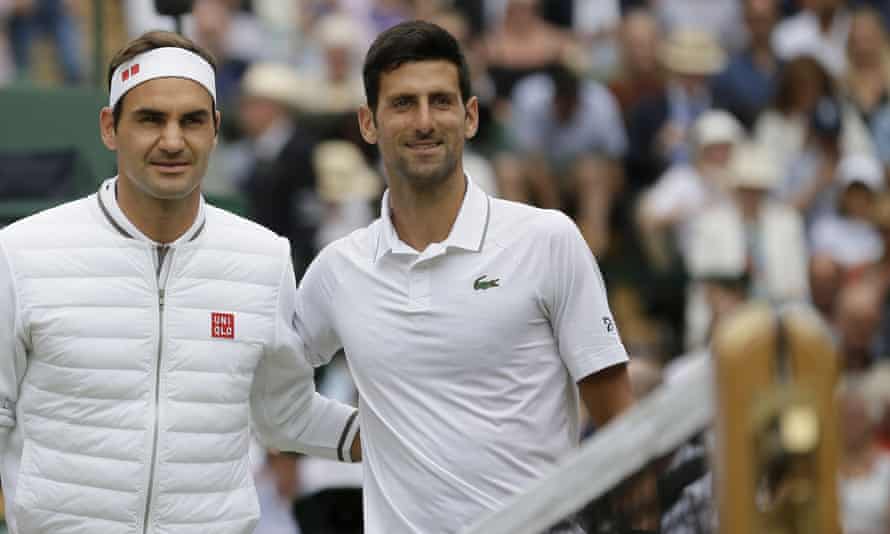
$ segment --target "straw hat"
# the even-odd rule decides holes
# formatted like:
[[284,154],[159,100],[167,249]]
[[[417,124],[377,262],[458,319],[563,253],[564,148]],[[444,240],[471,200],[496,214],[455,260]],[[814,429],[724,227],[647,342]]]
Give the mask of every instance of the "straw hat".
[[321,142],[315,149],[313,161],[318,181],[318,191],[321,198],[326,201],[335,203],[354,199],[371,200],[377,197],[382,191],[382,184],[380,178],[367,164],[362,154],[356,145],[348,141],[336,140]]
[[297,107],[300,97],[301,79],[295,69],[283,63],[263,62],[251,64],[243,78],[241,85],[242,95],[268,99],[285,105],[289,107]]
[[739,188],[769,190],[776,185],[780,177],[779,167],[770,151],[762,145],[753,143],[743,143],[735,146],[730,164],[730,174],[731,186]]
[[681,74],[707,76],[715,74],[723,69],[727,61],[726,54],[713,34],[704,31],[692,29],[680,29],[671,33],[662,45],[659,51],[660,60],[667,69],[673,72]]

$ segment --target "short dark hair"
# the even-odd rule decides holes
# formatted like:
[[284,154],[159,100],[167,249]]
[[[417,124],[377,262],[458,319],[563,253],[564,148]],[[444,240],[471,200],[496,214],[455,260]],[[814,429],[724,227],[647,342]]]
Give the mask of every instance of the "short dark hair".
[[424,21],[407,21],[394,26],[379,35],[368,50],[363,67],[363,78],[368,106],[375,111],[378,103],[380,81],[382,74],[393,71],[405,63],[433,60],[445,60],[455,65],[458,69],[460,93],[463,101],[467,102],[471,95],[469,68],[464,55],[457,40],[449,33],[438,25]]
[[[112,79],[115,71],[120,65],[145,52],[159,48],[170,47],[181,48],[197,54],[210,64],[215,74],[217,70],[217,63],[212,54],[189,39],[177,33],[165,31],[156,30],[147,32],[128,43],[114,55],[110,62],[107,73],[107,87],[110,92]],[[113,110],[114,127],[117,128],[121,115],[122,107],[126,94],[117,101]],[[214,124],[218,127],[215,123],[216,119],[214,114]]]

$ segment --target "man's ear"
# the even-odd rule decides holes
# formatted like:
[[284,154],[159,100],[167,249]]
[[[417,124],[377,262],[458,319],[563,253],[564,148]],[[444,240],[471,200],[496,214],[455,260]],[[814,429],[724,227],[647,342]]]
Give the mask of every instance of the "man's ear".
[[100,112],[99,118],[100,134],[103,142],[108,149],[114,151],[117,149],[116,140],[116,129],[115,129],[113,112],[112,108],[105,106]]
[[477,96],[473,96],[467,101],[466,106],[465,137],[467,140],[472,138],[477,134],[479,123],[479,105]]
[[378,139],[375,117],[373,111],[366,105],[362,105],[358,111],[358,120],[362,136],[365,141],[370,144],[376,144]]
[[221,112],[218,110],[214,110],[214,117],[215,121],[214,126],[215,130],[214,141],[214,146],[218,145],[219,135],[219,131],[221,127]]

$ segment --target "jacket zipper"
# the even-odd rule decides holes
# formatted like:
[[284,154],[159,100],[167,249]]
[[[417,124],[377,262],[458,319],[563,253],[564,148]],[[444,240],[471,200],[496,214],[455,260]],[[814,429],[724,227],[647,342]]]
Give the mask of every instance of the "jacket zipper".
[[143,522],[143,534],[148,534],[150,513],[152,503],[155,468],[159,436],[160,400],[159,395],[163,340],[163,323],[164,315],[166,276],[162,277],[163,269],[167,255],[170,250],[168,246],[157,246],[157,253],[158,264],[156,272],[158,292],[159,329],[157,354],[155,372],[154,399],[153,440],[149,476],[146,501]]

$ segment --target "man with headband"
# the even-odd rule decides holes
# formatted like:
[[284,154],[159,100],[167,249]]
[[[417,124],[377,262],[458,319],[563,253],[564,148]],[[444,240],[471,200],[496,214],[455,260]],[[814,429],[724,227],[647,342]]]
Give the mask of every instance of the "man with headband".
[[101,137],[109,149],[116,151],[119,175],[104,182],[96,194],[32,216],[0,231],[0,463],[7,518],[14,533],[184,534],[189,533],[239,534],[253,532],[259,513],[248,457],[249,420],[267,446],[348,461],[358,458],[356,411],[315,393],[312,370],[294,326],[295,280],[287,241],[254,224],[204,203],[199,188],[219,126],[212,57],[189,41],[171,32],[150,32],[131,42],[113,58],[109,71],[110,101],[100,114]]

